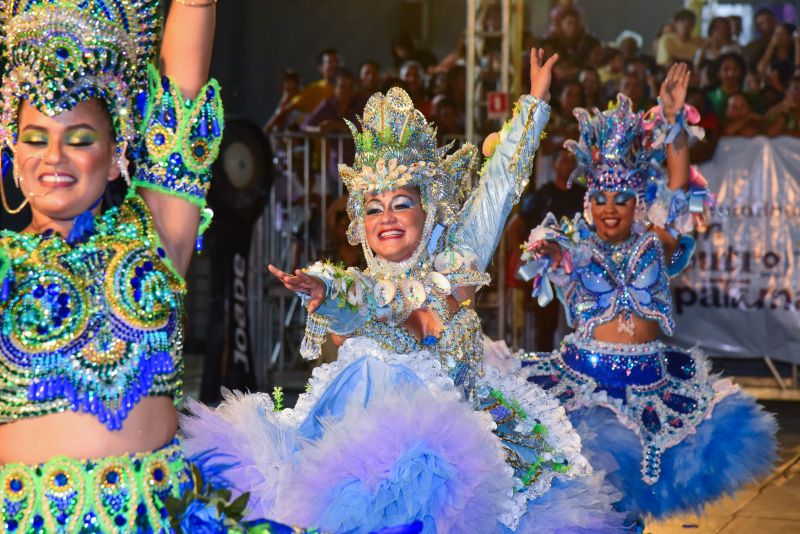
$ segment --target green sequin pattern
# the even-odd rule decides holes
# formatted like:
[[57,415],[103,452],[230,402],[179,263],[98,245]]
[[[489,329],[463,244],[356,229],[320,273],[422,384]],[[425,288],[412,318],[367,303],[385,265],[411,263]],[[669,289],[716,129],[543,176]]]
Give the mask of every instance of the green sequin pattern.
[[0,423],[64,411],[68,409],[92,414],[111,430],[120,429],[126,416],[144,396],[168,395],[178,401],[182,395],[182,361],[184,281],[173,269],[160,245],[148,208],[140,197],[131,194],[120,207],[108,210],[96,220],[95,231],[85,242],[71,245],[57,234],[41,235],[4,232],[0,235],[0,247],[11,260],[8,296],[0,305]]

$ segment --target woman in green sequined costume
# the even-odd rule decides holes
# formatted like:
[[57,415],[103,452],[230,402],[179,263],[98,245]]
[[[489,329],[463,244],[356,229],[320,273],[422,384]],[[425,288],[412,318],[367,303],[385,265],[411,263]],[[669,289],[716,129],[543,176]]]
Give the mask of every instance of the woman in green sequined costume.
[[[14,180],[31,209],[32,221],[22,233],[2,232],[0,240],[0,533],[211,531],[245,528],[234,521],[243,501],[224,508],[232,516],[225,520],[212,505],[196,493],[207,488],[184,457],[177,438],[177,405],[182,396],[182,359],[184,279],[199,230],[211,220],[204,208],[212,163],[218,152],[223,126],[219,85],[207,79],[215,17],[215,0],[172,1],[160,51],[161,74],[151,62],[161,29],[159,0],[0,0],[5,49],[0,124],[4,171],[13,169]],[[103,210],[102,200],[109,182],[126,179],[130,190],[122,205]],[[252,530],[269,532],[273,524],[262,522]],[[9,207],[3,190],[3,207],[14,213],[23,207]]]

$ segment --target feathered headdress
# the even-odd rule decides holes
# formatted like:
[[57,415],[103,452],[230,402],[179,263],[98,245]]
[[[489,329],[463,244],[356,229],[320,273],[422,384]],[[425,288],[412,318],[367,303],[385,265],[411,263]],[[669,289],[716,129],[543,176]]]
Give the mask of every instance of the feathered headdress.
[[117,137],[117,145],[121,151],[135,137],[135,99],[146,89],[147,69],[143,67],[152,57],[159,35],[160,17],[158,0],[0,0],[0,22],[3,28],[3,59],[5,64],[0,109],[0,144],[12,148],[16,141],[19,102],[23,99],[50,117],[71,109],[81,102],[95,98],[101,100],[109,109]]
[[356,143],[356,154],[353,166],[339,164],[339,173],[349,193],[348,211],[351,221],[347,237],[351,244],[363,243],[364,194],[370,192],[381,192],[409,186],[418,188],[429,219],[448,225],[453,222],[462,204],[471,174],[477,162],[478,153],[476,147],[468,143],[453,154],[447,155],[450,146],[437,147],[435,127],[427,122],[422,113],[414,108],[412,100],[404,90],[394,87],[385,94],[375,93],[367,103],[361,120],[362,132],[348,122]]

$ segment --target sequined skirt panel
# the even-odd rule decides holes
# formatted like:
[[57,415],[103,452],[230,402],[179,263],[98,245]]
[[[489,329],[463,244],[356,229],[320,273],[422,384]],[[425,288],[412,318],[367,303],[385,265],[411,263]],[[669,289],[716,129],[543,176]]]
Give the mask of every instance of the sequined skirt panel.
[[614,411],[622,423],[638,435],[643,448],[642,473],[644,480],[651,484],[657,481],[660,473],[660,458],[665,450],[679,443],[688,435],[708,416],[713,408],[715,397],[712,381],[708,374],[708,362],[699,351],[689,352],[657,341],[644,344],[630,344],[608,343],[581,339],[574,335],[566,337],[560,348],[552,353],[532,353],[525,356],[523,364],[528,380],[547,390],[569,409],[584,407],[602,406]]
[[0,507],[2,514],[0,533],[40,534],[49,533],[151,533],[172,532],[164,502],[169,495],[180,497],[184,491],[193,487],[191,471],[177,439],[153,452],[88,460],[79,460],[62,457],[56,457],[40,465],[13,463],[0,466]]

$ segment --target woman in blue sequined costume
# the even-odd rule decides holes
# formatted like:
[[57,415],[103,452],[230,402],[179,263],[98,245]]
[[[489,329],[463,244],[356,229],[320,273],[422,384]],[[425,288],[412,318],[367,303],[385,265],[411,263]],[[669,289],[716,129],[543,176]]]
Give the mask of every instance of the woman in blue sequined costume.
[[[198,495],[202,490],[175,436],[178,422],[176,407],[182,396],[182,362],[184,278],[199,230],[209,219],[204,215],[205,195],[222,134],[222,110],[218,84],[207,80],[215,13],[215,1],[172,2],[161,48],[162,74],[153,66],[152,57],[162,29],[158,0],[3,0],[0,4],[4,48],[0,128],[4,172],[11,172],[25,199],[22,207],[10,208],[1,189],[4,208],[16,213],[27,203],[33,216],[30,225],[21,233],[2,231],[0,241],[0,532],[40,533],[197,531],[196,527],[242,529],[231,516],[226,519]],[[107,208],[102,202],[109,182],[125,178],[130,190],[122,205]],[[187,499],[170,510],[187,512],[170,517],[166,502],[186,495]],[[274,525],[263,521],[256,529],[266,532]]]
[[[688,164],[687,132],[703,135],[693,124],[700,118],[694,108],[683,108],[689,74],[684,65],[672,67],[661,89],[660,102],[646,117],[631,111],[630,101],[620,94],[616,107],[604,112],[575,110],[581,127],[580,141],[566,144],[579,160],[573,178],[585,180],[588,187],[583,217],[558,222],[551,216],[531,232],[522,257],[527,263],[519,270],[525,279],[534,279],[534,295],[543,306],[553,298],[552,282],[567,311],[568,321],[575,329],[552,354],[529,354],[523,357],[528,380],[554,394],[568,410],[594,467],[607,470],[607,479],[625,495],[617,508],[635,516],[660,518],[684,511],[700,512],[706,503],[766,474],[775,460],[775,420],[729,381],[710,376],[708,359],[698,350],[685,350],[662,343],[659,334],[671,335],[674,328],[669,280],[686,266],[695,244],[686,234],[710,200],[703,180]],[[668,177],[663,175],[661,164],[665,157]]]
[[617,532],[623,519],[610,508],[617,495],[592,472],[561,406],[539,389],[530,389],[522,377],[484,362],[484,338],[473,304],[477,289],[490,281],[486,271],[510,210],[528,180],[536,148],[550,113],[546,96],[554,57],[542,67],[540,54],[532,54],[532,92],[520,99],[515,115],[499,135],[499,143],[482,170],[479,184],[463,199],[477,155],[469,143],[448,157],[447,147],[437,148],[435,131],[400,88],[373,95],[364,109],[361,132],[352,126],[357,148],[355,165],[339,169],[349,191],[350,243],[362,244],[368,267],[365,271],[320,263],[292,275],[270,268],[287,287],[301,294],[310,312],[301,354],[314,360],[328,331],[345,339],[336,362],[315,369],[308,390],[293,409],[278,410],[268,395],[229,395],[215,412],[198,405],[182,424],[191,452],[213,451],[221,461],[237,465],[226,473],[239,491],[249,491],[260,513],[299,524],[313,524],[334,532],[366,532],[416,520],[423,521],[423,532]]

